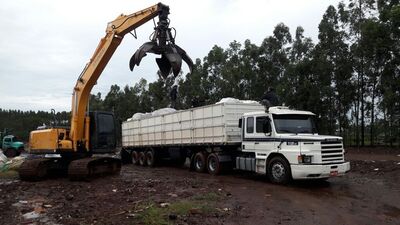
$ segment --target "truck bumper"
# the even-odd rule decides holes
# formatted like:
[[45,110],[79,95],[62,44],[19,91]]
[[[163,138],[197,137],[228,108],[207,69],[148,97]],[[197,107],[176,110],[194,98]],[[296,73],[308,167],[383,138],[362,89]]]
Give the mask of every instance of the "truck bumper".
[[292,178],[296,180],[297,179],[316,179],[334,177],[338,176],[342,176],[350,170],[350,165],[349,161],[344,163],[339,164],[319,165],[308,165],[296,164],[292,164],[291,167]]

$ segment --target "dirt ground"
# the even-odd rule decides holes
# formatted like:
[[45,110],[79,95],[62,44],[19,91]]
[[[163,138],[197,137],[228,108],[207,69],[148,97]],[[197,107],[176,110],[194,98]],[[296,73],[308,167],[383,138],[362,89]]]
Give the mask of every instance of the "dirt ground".
[[396,224],[400,224],[400,151],[384,149],[348,149],[347,158],[351,162],[352,170],[345,176],[317,182],[294,182],[286,186],[270,184],[263,176],[240,172],[236,172],[220,176],[213,176],[191,172],[184,168],[164,167],[150,168],[128,165],[123,167],[120,175],[95,179],[90,182],[70,182],[66,177],[38,182],[24,182],[12,177],[0,179],[0,224],[253,224]]

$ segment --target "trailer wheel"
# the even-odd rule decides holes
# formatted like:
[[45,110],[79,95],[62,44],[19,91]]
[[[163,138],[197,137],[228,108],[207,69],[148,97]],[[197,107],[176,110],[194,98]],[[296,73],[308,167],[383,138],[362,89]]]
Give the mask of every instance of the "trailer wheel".
[[268,177],[271,182],[279,184],[287,184],[291,179],[291,172],[290,167],[287,161],[283,158],[279,156],[277,156],[273,158],[268,162],[267,173]]
[[207,169],[209,173],[209,174],[213,175],[217,175],[221,173],[221,164],[218,157],[215,153],[213,153],[209,155],[207,159]]
[[142,166],[146,166],[146,162],[147,164],[146,160],[146,156],[144,152],[140,152],[139,155],[139,164]]
[[155,156],[153,151],[147,151],[146,154],[146,162],[147,166],[152,167],[156,166],[155,165]]
[[139,163],[139,153],[136,151],[132,151],[131,155],[132,161],[132,162],[134,165],[138,165]]
[[194,160],[193,162],[195,171],[198,172],[205,172],[206,168],[206,157],[204,153],[203,152],[199,152],[195,154]]

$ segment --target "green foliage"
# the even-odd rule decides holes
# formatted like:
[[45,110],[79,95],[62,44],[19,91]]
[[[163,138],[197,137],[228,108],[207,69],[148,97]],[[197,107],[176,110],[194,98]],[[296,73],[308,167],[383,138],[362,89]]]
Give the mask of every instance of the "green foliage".
[[47,126],[54,125],[68,125],[68,121],[70,118],[70,113],[65,111],[59,112],[54,115],[49,112],[41,111],[33,112],[35,111],[28,111],[24,112],[19,110],[5,110],[0,108],[0,131],[7,129],[9,133],[14,135],[25,142],[27,142],[29,138],[29,132],[36,129],[38,126],[47,125]]

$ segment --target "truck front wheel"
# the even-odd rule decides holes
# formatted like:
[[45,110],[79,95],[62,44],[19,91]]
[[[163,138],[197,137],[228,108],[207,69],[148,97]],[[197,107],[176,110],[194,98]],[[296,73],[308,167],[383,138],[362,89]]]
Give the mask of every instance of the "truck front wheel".
[[194,162],[194,168],[196,172],[205,172],[206,168],[206,157],[204,153],[203,152],[199,152],[195,154],[193,164]]
[[277,156],[273,158],[268,162],[267,173],[268,177],[271,182],[279,184],[287,184],[291,179],[291,174],[290,167],[287,161],[283,158],[279,156]]

